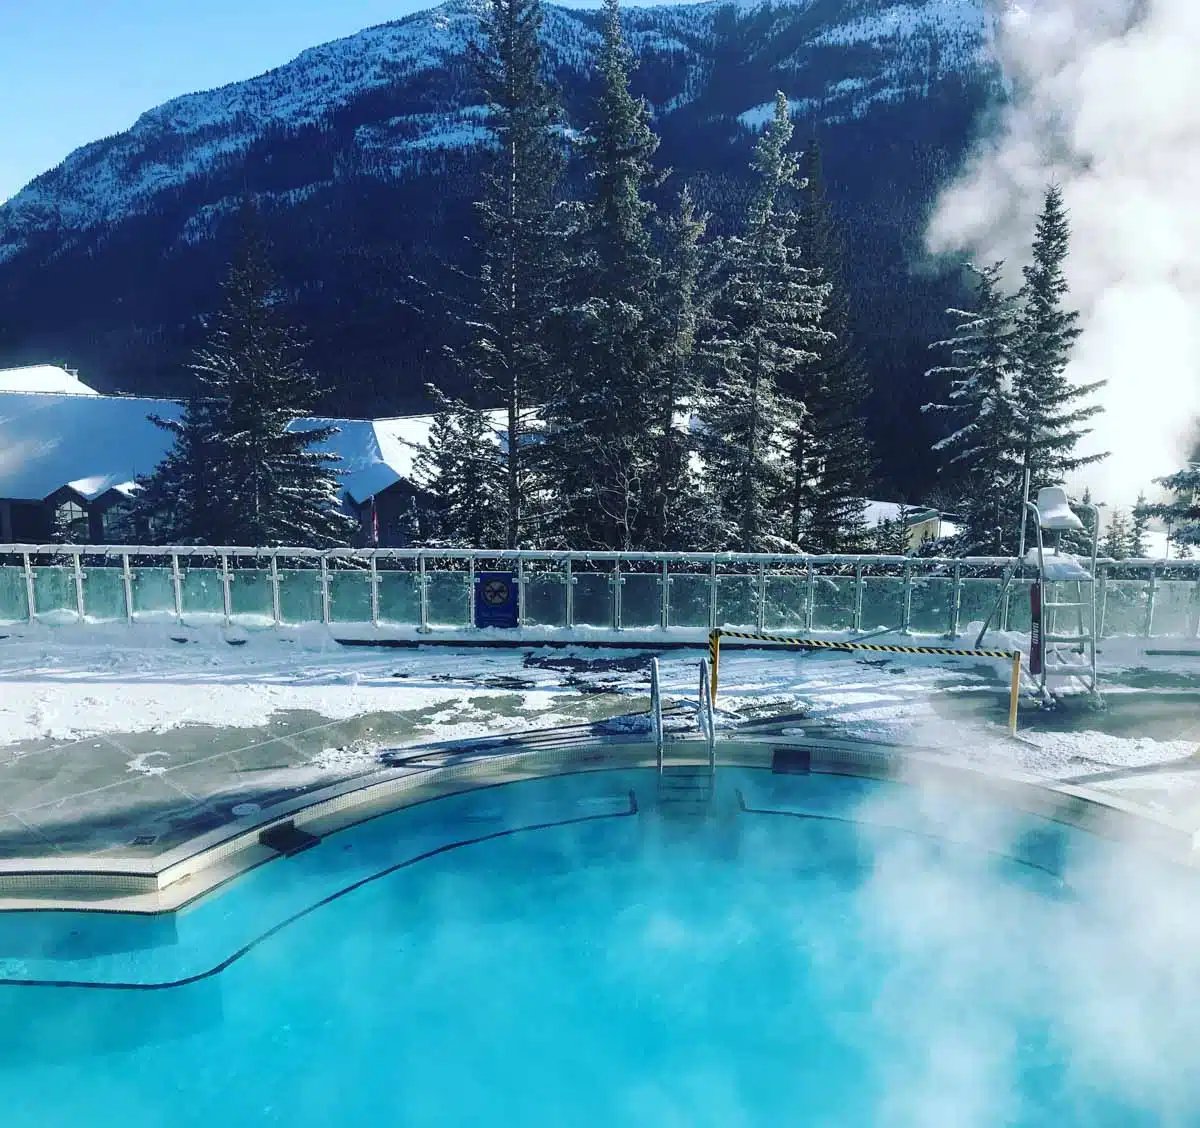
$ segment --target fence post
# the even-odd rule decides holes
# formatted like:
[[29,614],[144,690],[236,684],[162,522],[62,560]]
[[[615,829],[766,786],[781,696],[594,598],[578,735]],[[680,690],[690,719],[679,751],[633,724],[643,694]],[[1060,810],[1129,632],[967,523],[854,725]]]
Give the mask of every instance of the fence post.
[[176,618],[181,626],[183,623],[183,608],[182,575],[179,565],[178,553],[171,553],[172,581]]
[[22,553],[27,599],[27,619],[30,624],[34,623],[36,619],[34,575],[30,555],[27,551]]
[[859,561],[855,565],[855,587],[853,621],[852,628],[856,634],[862,632],[864,589],[863,565]]
[[127,624],[132,624],[134,620],[133,580],[129,553],[121,553],[122,565],[122,572],[126,618]]
[[378,573],[376,552],[372,551],[369,562],[370,610],[372,628],[377,628],[379,623],[379,588],[380,578]]
[[900,629],[900,633],[906,635],[910,633],[912,602],[912,577],[911,564],[906,560],[903,567],[903,587],[902,610]]
[[220,558],[223,599],[223,611],[225,624],[227,627],[231,623],[232,606],[230,585],[232,580],[228,565],[228,555],[221,552]]
[[418,554],[418,561],[419,629],[420,633],[428,633],[429,625],[428,577],[426,571],[426,562],[423,554]]
[[281,580],[279,574],[277,553],[272,552],[270,556],[270,580],[272,596],[272,608],[273,622],[276,627],[280,626],[282,621],[280,587]]
[[715,556],[710,562],[709,599],[709,631],[717,629],[717,615],[718,589],[717,564]]
[[526,618],[526,576],[525,561],[523,557],[518,558],[517,569],[518,597],[518,627],[524,627]]
[[621,630],[621,594],[624,581],[620,569],[620,561],[619,557],[613,560],[613,574],[611,580],[613,588],[612,617],[612,626],[614,630]]
[[805,606],[805,630],[810,632],[814,629],[815,607],[815,566],[810,560],[807,564]]
[[566,590],[564,604],[564,621],[565,629],[572,629],[574,624],[574,588],[576,580],[573,571],[573,560],[569,554],[564,560],[564,581]]
[[73,563],[77,616],[81,624],[85,619],[85,602],[83,582],[84,578],[82,568],[80,551],[76,550],[73,553]]
[[948,639],[956,639],[959,634],[963,585],[962,571],[961,564],[955,563],[953,571],[953,586],[951,604],[951,621],[948,635]]
[[475,594],[477,570],[475,554],[473,550],[468,557],[468,576],[466,616],[469,629],[475,629],[477,625],[475,619]]
[[1107,605],[1108,583],[1108,569],[1106,565],[1099,565],[1097,569],[1098,574],[1096,581],[1098,585],[1097,600],[1098,608],[1097,641],[1105,636]]
[[755,630],[761,633],[765,628],[766,590],[766,566],[763,562],[758,565],[757,584],[757,596]]
[[1157,579],[1157,568],[1152,566],[1148,586],[1148,598],[1143,636],[1149,638],[1153,637],[1153,626],[1156,603]]
[[668,629],[669,615],[669,585],[670,581],[668,564],[666,560],[661,563],[660,578],[660,606],[659,610],[660,624],[660,629],[664,631]]

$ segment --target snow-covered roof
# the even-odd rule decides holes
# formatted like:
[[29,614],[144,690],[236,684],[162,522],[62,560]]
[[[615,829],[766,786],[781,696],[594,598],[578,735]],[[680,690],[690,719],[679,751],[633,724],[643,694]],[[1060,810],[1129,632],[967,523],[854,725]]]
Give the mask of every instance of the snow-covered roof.
[[[130,493],[137,478],[152,472],[172,446],[172,435],[150,422],[149,415],[178,419],[183,407],[178,401],[133,397],[0,391],[0,499],[43,500],[67,485],[89,502],[113,489]],[[341,457],[335,466],[347,495],[358,504],[402,480],[412,480],[420,446],[428,440],[433,418],[432,414],[375,420],[302,418],[290,425],[297,431],[332,426],[339,430],[316,448]],[[489,413],[501,439],[503,412]]]
[[168,400],[80,394],[58,394],[0,391],[0,498],[42,500],[67,485],[86,500],[93,500],[113,489],[129,492],[138,476],[151,472],[173,444],[171,435],[148,420],[151,413],[174,419],[182,409],[178,403]]
[[868,500],[863,503],[863,521],[870,528],[881,524],[898,520],[902,509],[907,510],[907,519],[910,523],[917,520],[925,520],[932,516],[936,516],[936,511],[927,506],[913,506]]
[[0,391],[53,393],[92,396],[99,395],[96,391],[81,382],[76,374],[57,366],[39,365],[0,370]]

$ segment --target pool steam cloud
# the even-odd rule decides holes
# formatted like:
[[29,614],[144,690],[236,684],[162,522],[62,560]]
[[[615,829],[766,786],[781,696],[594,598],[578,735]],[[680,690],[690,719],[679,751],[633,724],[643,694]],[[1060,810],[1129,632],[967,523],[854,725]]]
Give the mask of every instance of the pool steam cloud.
[[1192,453],[1200,410],[1200,254],[1200,66],[1200,5],[1194,0],[1029,0],[1025,7],[1009,1],[995,22],[995,48],[1010,86],[1011,98],[955,183],[941,195],[927,232],[927,247],[935,253],[966,252],[980,263],[1004,258],[1016,283],[1048,182],[1062,185],[1074,236],[1066,272],[1083,329],[1069,373],[1076,382],[1108,381],[1100,397],[1105,410],[1087,441],[1087,452],[1109,451],[1111,457],[1086,471],[1079,484],[1091,486],[1098,500],[1126,506],[1154,479],[1178,469]]

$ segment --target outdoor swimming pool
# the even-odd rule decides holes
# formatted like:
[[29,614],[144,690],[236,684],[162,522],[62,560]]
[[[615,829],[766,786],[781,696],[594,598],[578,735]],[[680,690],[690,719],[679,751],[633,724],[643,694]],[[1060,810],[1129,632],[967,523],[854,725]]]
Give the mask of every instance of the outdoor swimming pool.
[[334,835],[309,852],[265,866],[176,916],[141,918],[66,913],[0,915],[0,1068],[5,1128],[295,1125],[732,1126],[1127,1126],[1200,1124],[1200,1085],[1190,1059],[1200,1031],[1200,947],[1190,883],[1156,875],[1130,883],[1115,850],[1081,833],[975,801],[859,779],[721,769],[719,814],[703,824],[672,823],[647,812],[652,772],[598,772],[507,785],[426,803]]

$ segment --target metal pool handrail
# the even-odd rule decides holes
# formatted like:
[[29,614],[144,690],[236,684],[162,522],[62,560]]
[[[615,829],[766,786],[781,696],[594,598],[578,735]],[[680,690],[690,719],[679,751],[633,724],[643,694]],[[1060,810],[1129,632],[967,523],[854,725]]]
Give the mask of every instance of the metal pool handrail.
[[700,663],[699,684],[698,717],[701,729],[706,738],[709,757],[710,771],[715,771],[715,726],[709,667],[707,659],[702,659]]
[[660,776],[663,770],[663,751],[664,745],[662,707],[658,659],[653,657],[650,660],[651,712],[651,727],[656,749],[657,767]]

